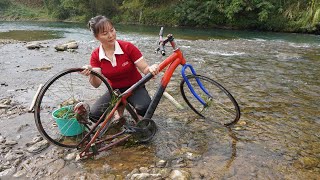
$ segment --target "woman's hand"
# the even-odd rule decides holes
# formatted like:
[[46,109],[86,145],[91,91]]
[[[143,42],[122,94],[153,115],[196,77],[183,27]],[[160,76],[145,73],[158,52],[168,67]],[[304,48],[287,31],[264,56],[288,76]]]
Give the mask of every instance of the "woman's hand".
[[92,66],[90,65],[86,65],[81,68],[84,68],[84,70],[79,73],[82,74],[86,76],[89,76],[91,72],[92,68]]
[[159,69],[158,64],[154,64],[148,67],[148,71],[154,75],[154,76],[158,74],[159,73]]

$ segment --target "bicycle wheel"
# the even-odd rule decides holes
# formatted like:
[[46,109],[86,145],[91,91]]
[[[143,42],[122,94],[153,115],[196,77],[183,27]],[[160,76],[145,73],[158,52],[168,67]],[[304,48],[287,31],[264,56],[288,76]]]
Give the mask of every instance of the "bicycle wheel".
[[99,88],[95,88],[89,83],[89,78],[79,73],[83,68],[74,68],[65,70],[57,74],[49,80],[46,83],[42,88],[36,99],[34,116],[37,127],[39,131],[47,140],[56,145],[71,148],[76,148],[85,136],[95,124],[86,118],[87,122],[80,122],[79,118],[72,117],[68,118],[64,116],[65,111],[72,112],[74,106],[80,102],[82,102],[90,106],[102,95],[106,92],[110,93],[110,97],[113,97],[112,89],[105,78],[98,73],[92,71],[91,74],[99,78],[102,82]]
[[[181,81],[180,88],[181,93],[183,98],[191,109],[197,114],[204,118],[209,119],[227,126],[235,124],[240,118],[240,109],[237,102],[231,94],[221,85],[217,82],[207,77],[199,75],[188,75],[187,77],[190,83],[194,90],[204,101],[206,105],[203,105],[191,92],[187,84],[184,79]],[[197,80],[199,80],[208,93],[205,92],[198,84]]]

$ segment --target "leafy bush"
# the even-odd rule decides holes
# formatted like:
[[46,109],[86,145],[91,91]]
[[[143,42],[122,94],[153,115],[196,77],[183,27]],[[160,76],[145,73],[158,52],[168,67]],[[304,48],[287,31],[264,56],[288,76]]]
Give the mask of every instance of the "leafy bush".
[[8,8],[11,4],[11,1],[9,0],[1,0],[0,3],[0,10],[4,10]]

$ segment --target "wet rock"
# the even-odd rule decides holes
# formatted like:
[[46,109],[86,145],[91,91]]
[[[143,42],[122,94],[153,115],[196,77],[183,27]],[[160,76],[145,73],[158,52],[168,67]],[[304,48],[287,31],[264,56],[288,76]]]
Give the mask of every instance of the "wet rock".
[[5,105],[10,105],[12,101],[10,100],[12,99],[6,99],[8,98],[0,100],[0,104]]
[[170,179],[175,180],[186,180],[190,179],[190,173],[186,172],[188,171],[180,170],[172,170],[169,176]]
[[107,175],[108,176],[104,179],[109,180],[116,180],[116,175],[112,174],[111,174]]
[[153,179],[161,178],[161,174],[154,174],[144,173],[141,173],[137,174],[133,174],[130,179],[133,180],[148,180],[146,179],[155,180]]
[[32,145],[37,144],[35,143],[39,142],[43,140],[43,137],[39,136],[37,136],[33,138],[31,142],[26,143],[26,147],[30,147]]
[[56,45],[54,48],[58,51],[66,51],[67,49],[67,45],[63,44],[61,45]]
[[78,43],[74,41],[72,41],[62,44],[56,45],[54,48],[58,51],[65,51],[70,49],[71,50],[78,49]]
[[151,170],[146,167],[140,167],[139,170],[141,173],[149,173],[150,171]]
[[71,41],[67,43],[66,42],[67,48],[68,49],[78,49],[78,43],[75,41]]
[[12,164],[14,167],[18,167],[18,165],[22,162],[22,158],[19,158],[15,160]]
[[9,168],[11,169],[7,169],[1,172],[0,173],[0,177],[11,176],[16,172],[16,168],[14,167]]
[[186,154],[186,158],[189,160],[193,161],[197,160],[201,158],[201,156],[190,152],[187,152]]
[[20,126],[19,127],[17,131],[18,132],[22,131],[23,129],[29,126],[29,124],[25,124]]
[[26,45],[27,49],[31,49],[29,50],[34,49],[39,49],[43,47],[40,43],[36,42],[32,42],[30,43],[29,43]]
[[77,153],[76,152],[72,152],[72,153],[67,154],[64,159],[67,161],[70,161],[75,159],[77,155]]
[[0,143],[5,143],[6,139],[5,141],[5,137],[1,136],[0,137]]
[[6,154],[5,159],[8,161],[10,161],[22,158],[25,155],[23,151],[18,150],[14,150],[14,151],[11,150]]
[[43,140],[33,145],[27,149],[28,152],[33,153],[38,153],[43,150],[45,149],[50,145],[48,141],[47,140]]
[[26,169],[22,168],[16,172],[16,173],[12,176],[18,178],[23,176],[27,173]]
[[161,160],[156,163],[156,167],[162,168],[166,166],[167,162],[168,161],[162,160]]
[[128,175],[127,173],[126,179],[130,179],[130,178],[133,174],[137,174],[140,173],[138,169],[137,168],[133,169]]
[[60,171],[65,165],[65,161],[63,159],[59,159],[49,164],[47,167],[48,172],[47,175],[51,175],[56,173]]
[[299,159],[299,161],[304,168],[309,169],[316,168],[320,162],[320,160],[316,158],[310,157],[303,157]]
[[5,143],[6,146],[14,146],[14,145],[18,144],[18,142],[13,140],[7,140]]
[[104,164],[102,168],[103,168],[104,172],[107,173],[111,171],[112,171],[112,167],[110,165],[106,164]]
[[172,166],[178,168],[182,168],[187,166],[187,165],[184,160],[184,159],[180,157],[181,158],[176,159],[172,161]]

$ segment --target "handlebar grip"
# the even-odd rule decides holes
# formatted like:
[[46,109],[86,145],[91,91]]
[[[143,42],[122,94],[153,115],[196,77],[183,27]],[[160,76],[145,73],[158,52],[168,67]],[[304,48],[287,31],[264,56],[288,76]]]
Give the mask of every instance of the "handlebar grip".
[[159,34],[159,36],[163,36],[163,29],[165,28],[161,27]]
[[164,55],[165,57],[165,52],[164,45],[162,44],[160,44],[160,49],[159,49],[163,57]]

